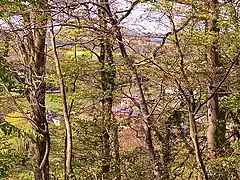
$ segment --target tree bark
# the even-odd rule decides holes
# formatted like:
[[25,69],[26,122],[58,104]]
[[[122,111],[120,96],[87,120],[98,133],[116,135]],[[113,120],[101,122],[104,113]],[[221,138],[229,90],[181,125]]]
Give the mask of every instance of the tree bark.
[[[99,23],[102,29],[100,43],[100,55],[98,58],[101,65],[101,88],[103,92],[103,96],[101,101],[102,107],[102,119],[103,123],[102,144],[103,142],[102,151],[102,170],[101,175],[103,179],[111,179],[109,174],[111,161],[110,135],[109,131],[113,128],[112,126],[114,123],[112,119],[113,92],[115,88],[115,78],[116,74],[115,65],[112,52],[113,46],[110,39],[106,33],[107,26],[107,22],[106,20],[107,16],[107,12],[102,7],[107,6],[108,1],[100,0],[98,9]],[[114,145],[117,161],[119,161],[119,147],[115,138]],[[120,178],[120,166],[119,162],[116,162],[118,166],[117,171],[117,177]],[[116,128],[113,136],[118,137],[116,133]]]
[[116,180],[121,180],[121,168],[120,164],[121,164],[120,156],[119,147],[120,149],[119,140],[119,130],[116,120],[114,126],[114,146],[115,162],[115,166]]
[[147,148],[149,161],[152,173],[154,180],[156,180],[160,179],[159,167],[158,164],[155,151],[153,144],[152,137],[152,128],[153,124],[152,123],[152,119],[149,115],[149,113],[145,97],[143,91],[139,76],[136,68],[134,65],[134,61],[128,55],[124,43],[123,45],[123,41],[120,28],[115,24],[112,25],[115,27],[116,38],[118,42],[122,56],[131,71],[132,71],[134,79],[135,79],[138,91],[138,95],[140,102],[140,108],[144,122],[145,122],[144,131],[145,129],[145,141]]
[[62,100],[62,106],[65,124],[66,131],[65,142],[65,179],[73,179],[74,177],[74,175],[72,165],[72,134],[71,125],[69,117],[67,102],[66,97],[66,93],[64,79],[63,75],[62,75],[60,63],[56,47],[56,43],[53,24],[52,22],[51,37],[52,45],[55,63],[56,67],[56,71],[58,76],[60,89],[60,92]]
[[[189,106],[188,108],[189,114],[189,118],[190,134],[191,140],[192,140],[195,152],[195,155],[197,163],[203,174],[203,176],[205,180],[208,180],[208,174],[205,167],[201,154],[200,148],[198,140],[197,131],[196,121],[195,120],[194,113],[196,109],[196,105],[194,95],[192,90],[190,88],[189,93],[190,93],[189,96],[187,96],[186,95]],[[202,176],[200,172],[198,175],[198,179],[202,179]]]
[[[190,136],[194,146],[195,154],[197,163],[199,167],[202,171],[205,180],[208,180],[208,174],[207,172],[201,156],[201,153],[198,140],[197,134],[197,130],[196,123],[194,117],[192,113],[189,113],[190,132]],[[198,176],[201,177],[201,175]]]
[[[115,73],[113,69],[113,59],[110,45],[107,39],[104,38],[104,43],[102,43],[100,57],[100,62],[102,63],[101,72],[101,87],[103,91],[102,106],[102,119],[104,124],[103,131],[102,139],[103,145],[102,154],[103,158],[102,163],[102,175],[103,179],[109,179],[110,164],[111,160],[110,149],[110,139],[109,130],[111,129],[112,119],[112,109],[113,97],[114,83],[114,79]],[[108,54],[107,56],[105,55]]]
[[[34,171],[34,176],[35,180],[49,180],[49,160],[50,142],[50,138],[48,129],[48,125],[46,120],[45,107],[45,83],[44,79],[45,73],[45,45],[47,17],[46,9],[47,0],[45,0],[35,6],[40,10],[37,12],[32,12],[33,16],[29,16],[29,22],[34,22],[34,34],[30,33],[27,34],[27,40],[29,43],[26,48],[22,48],[22,51],[28,49],[28,52],[21,52],[24,54],[28,53],[25,60],[30,64],[30,69],[27,73],[27,81],[32,84],[27,90],[27,98],[30,105],[31,115],[31,120],[30,122],[34,130],[41,134],[43,137],[37,136],[35,140],[33,140],[32,147],[32,151],[33,159],[32,163]],[[33,17],[37,19],[31,19],[30,17]],[[29,26],[26,28],[31,29],[31,27]]]
[[104,125],[103,130],[103,134],[102,138],[103,144],[102,155],[103,153],[102,170],[102,175],[103,179],[109,179],[110,164],[111,160],[110,149],[110,137],[109,132],[113,123],[112,120],[112,112],[113,96],[114,86],[115,72],[115,68],[112,53],[112,48],[111,46],[108,38],[104,38],[101,46],[100,61],[102,63],[101,72],[101,87],[103,91],[102,106],[102,117]]
[[34,171],[34,176],[35,180],[48,180],[49,178],[49,161],[48,156],[49,158],[50,144],[50,138],[48,130],[48,127],[45,115],[45,85],[43,82],[43,84],[39,86],[38,90],[31,88],[28,89],[28,93],[27,95],[31,110],[31,119],[34,124],[33,128],[44,137],[41,137],[37,136],[32,142],[31,148],[32,158],[32,164]]
[[170,140],[170,132],[168,128],[168,125],[165,129],[165,135],[164,140],[162,144],[163,161],[163,168],[164,166],[163,173],[163,179],[168,179],[170,178],[169,169],[170,160],[172,159],[170,159],[171,153],[170,155],[171,149],[171,147],[169,142]]
[[[224,121],[220,118],[219,112],[218,99],[218,92],[216,92],[212,98],[207,102],[208,114],[208,120],[207,139],[210,155],[213,159],[217,154],[217,149],[221,147],[225,142],[225,130],[226,126]],[[209,5],[210,13],[210,17],[208,23],[208,32],[210,32],[215,39],[212,42],[209,47],[209,50],[207,54],[208,64],[211,74],[211,79],[208,90],[210,96],[213,92],[214,92],[219,80],[219,60],[218,43],[217,38],[219,31],[218,26],[217,28],[217,23],[219,11],[219,6],[218,8],[219,3],[218,0],[210,0]]]

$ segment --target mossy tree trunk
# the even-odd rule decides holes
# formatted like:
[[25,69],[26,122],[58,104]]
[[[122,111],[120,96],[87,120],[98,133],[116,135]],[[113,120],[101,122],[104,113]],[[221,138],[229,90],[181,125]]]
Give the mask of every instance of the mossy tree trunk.
[[[104,8],[108,6],[108,1],[100,0],[99,3],[98,10],[99,22],[102,32],[101,31],[100,48],[100,54],[98,58],[101,65],[100,70],[100,75],[101,89],[103,93],[101,100],[101,108],[102,106],[101,113],[101,118],[103,123],[102,138],[102,163],[101,178],[106,179],[111,179],[110,175],[111,161],[111,146],[110,133],[114,127],[114,123],[112,115],[113,97],[115,86],[115,81],[116,73],[115,64],[112,52],[113,50],[113,44],[111,41],[111,36],[106,33],[107,29],[107,15],[106,8]],[[119,148],[118,144],[119,144],[117,137],[118,137],[118,133],[115,128],[114,134],[115,138],[114,142],[115,154],[117,159],[119,158]],[[120,163],[116,169],[120,174]],[[121,160],[117,160],[118,163]],[[119,175],[117,175],[117,176],[119,180]]]

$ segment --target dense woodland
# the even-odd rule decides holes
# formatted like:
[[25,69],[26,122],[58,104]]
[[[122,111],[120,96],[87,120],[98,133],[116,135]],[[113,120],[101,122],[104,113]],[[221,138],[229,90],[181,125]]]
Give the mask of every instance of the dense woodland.
[[234,0],[30,0],[0,0],[0,171],[0,179],[9,180],[166,180],[240,180],[240,15],[240,0]]

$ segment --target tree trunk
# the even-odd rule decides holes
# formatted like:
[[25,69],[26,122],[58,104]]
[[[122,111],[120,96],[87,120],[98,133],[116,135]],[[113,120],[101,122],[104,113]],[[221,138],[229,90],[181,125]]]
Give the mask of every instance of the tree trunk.
[[[213,159],[215,157],[217,152],[217,148],[220,148],[225,142],[225,127],[226,129],[225,121],[221,120],[219,115],[218,96],[218,92],[216,92],[212,98],[207,102],[208,114],[208,121],[207,138],[210,155]],[[210,8],[210,18],[208,22],[208,31],[213,34],[214,38],[215,38],[209,47],[209,51],[207,55],[209,67],[211,74],[211,79],[208,91],[210,96],[212,94],[217,86],[219,79],[219,60],[218,43],[217,38],[219,31],[218,27],[217,26],[217,22],[219,11],[218,5],[218,0],[211,0],[209,4]]]
[[32,142],[31,148],[32,160],[32,164],[34,171],[34,176],[35,180],[48,180],[49,178],[49,159],[48,159],[50,148],[50,138],[48,130],[48,127],[45,115],[45,85],[44,83],[39,86],[39,89],[36,91],[35,89],[29,88],[27,96],[30,104],[31,110],[31,121],[33,124],[32,128],[42,135],[44,136],[42,137],[37,136]]
[[114,127],[115,125],[114,130],[114,146],[115,162],[115,166],[116,180],[121,180],[121,169],[120,162],[121,164],[120,156],[119,147],[120,149],[119,140],[119,129],[117,124],[115,121]]
[[48,125],[46,120],[45,107],[45,83],[44,79],[45,73],[45,50],[46,26],[47,22],[46,17],[47,16],[46,9],[47,0],[45,0],[36,6],[40,10],[37,12],[33,12],[34,16],[30,16],[36,18],[36,19],[28,19],[30,21],[34,21],[34,35],[31,33],[27,35],[28,41],[32,41],[31,42],[26,49],[31,49],[28,52],[27,60],[30,65],[30,69],[27,73],[27,81],[32,84],[28,89],[26,94],[30,105],[31,113],[31,120],[30,122],[34,130],[41,134],[43,137],[37,136],[35,140],[33,140],[32,149],[33,160],[32,165],[33,165],[34,173],[35,180],[49,180],[49,160],[50,142],[50,138],[48,129]]
[[[216,94],[208,101],[207,105],[208,109],[208,121],[207,138],[208,146],[210,153],[210,155],[212,158],[215,157],[216,153],[216,132],[218,116],[218,95]],[[214,90],[215,89],[209,89],[209,94],[211,95]]]
[[162,144],[163,161],[163,179],[168,179],[170,178],[169,174],[170,175],[169,173],[170,169],[169,170],[170,159],[171,153],[170,155],[171,149],[171,147],[169,142],[170,140],[170,132],[168,128],[166,128],[165,133],[166,133],[164,139],[163,143]]
[[130,58],[129,57],[126,51],[125,44],[124,46],[120,28],[115,25],[114,24],[115,28],[116,38],[117,38],[122,56],[124,59],[130,70],[132,71],[134,79],[135,79],[138,91],[138,95],[140,102],[140,108],[145,124],[144,128],[145,132],[145,141],[147,148],[149,161],[152,172],[152,174],[154,178],[154,180],[156,180],[160,179],[159,168],[155,152],[152,140],[152,126],[153,126],[151,117],[149,115],[147,104],[145,98],[140,80],[137,70],[132,59]]
[[[192,90],[190,88],[189,90],[189,96],[187,96],[186,95],[189,106],[188,109],[189,113],[189,117],[190,135],[191,139],[194,147],[196,160],[198,165],[202,172],[205,180],[208,180],[208,174],[205,167],[201,154],[200,148],[198,140],[197,131],[196,121],[195,120],[194,113],[196,109],[196,105],[194,95]],[[202,176],[200,172],[198,175],[198,179],[202,179]]]
[[[103,142],[102,151],[102,170],[101,175],[103,179],[111,179],[109,174],[110,170],[111,159],[110,136],[109,132],[113,127],[111,126],[115,123],[112,120],[112,114],[113,96],[113,92],[115,88],[115,78],[116,74],[115,65],[112,53],[113,46],[110,39],[106,33],[104,32],[107,28],[107,20],[106,22],[107,13],[105,9],[101,7],[106,7],[108,2],[104,0],[100,0],[98,9],[99,23],[102,29],[100,43],[100,56],[98,57],[99,61],[101,64],[101,88],[103,92],[103,96],[101,101],[102,107],[102,115],[103,127],[102,144]],[[115,145],[114,143],[115,147],[115,152],[118,151],[116,148],[120,148]],[[120,173],[120,169],[117,169],[117,173],[119,173]],[[117,152],[116,157],[119,156],[118,152]],[[117,177],[121,176],[118,174]],[[116,133],[115,131],[115,135],[116,137]]]
[[53,24],[52,23],[51,35],[52,45],[55,63],[56,65],[56,71],[58,76],[59,82],[60,90],[62,101],[62,106],[64,117],[66,131],[65,142],[65,179],[70,179],[74,178],[74,176],[72,166],[72,133],[68,110],[66,97],[66,93],[64,79],[61,70],[60,62],[58,57],[58,53],[57,53],[55,37],[54,32]]
[[115,72],[115,68],[112,53],[112,44],[111,46],[108,38],[104,38],[103,41],[101,48],[105,49],[101,49],[100,60],[102,64],[101,71],[101,86],[103,91],[102,106],[102,117],[104,125],[103,130],[103,154],[102,169],[102,173],[103,179],[109,179],[110,164],[111,160],[110,149],[110,137],[109,132],[113,123],[112,120],[112,112],[113,96],[114,86]]
[[[102,120],[104,125],[103,128],[102,143],[103,141],[102,154],[102,175],[103,179],[109,179],[110,164],[111,160],[110,149],[110,137],[109,132],[111,128],[112,120],[112,107],[113,99],[114,81],[115,73],[113,69],[113,59],[111,49],[109,46],[110,45],[107,39],[104,38],[104,43],[102,43],[100,57],[100,62],[102,63],[101,72],[101,87],[103,91],[102,104]],[[108,52],[105,54],[106,50]]]
[[[196,123],[194,117],[192,113],[189,113],[189,117],[190,131],[190,136],[194,146],[195,154],[197,163],[199,167],[202,171],[205,180],[208,180],[208,175],[204,164],[201,156],[201,153],[198,140],[197,134],[197,130]],[[201,177],[201,175],[198,176]]]

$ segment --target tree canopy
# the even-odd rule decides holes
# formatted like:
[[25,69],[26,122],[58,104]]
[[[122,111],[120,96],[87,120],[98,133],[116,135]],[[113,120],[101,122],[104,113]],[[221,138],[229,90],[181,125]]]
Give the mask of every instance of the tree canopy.
[[202,180],[229,179],[234,180],[240,179],[239,158],[240,118],[240,57],[239,1],[216,0],[190,1],[181,0],[177,1],[169,0],[150,1],[146,0],[97,0],[78,1],[72,0],[0,0],[0,136],[1,140],[0,151],[0,179],[33,179],[38,180],[61,179],[67,180],[74,179],[134,180],[139,179],[148,180],[195,179]]

